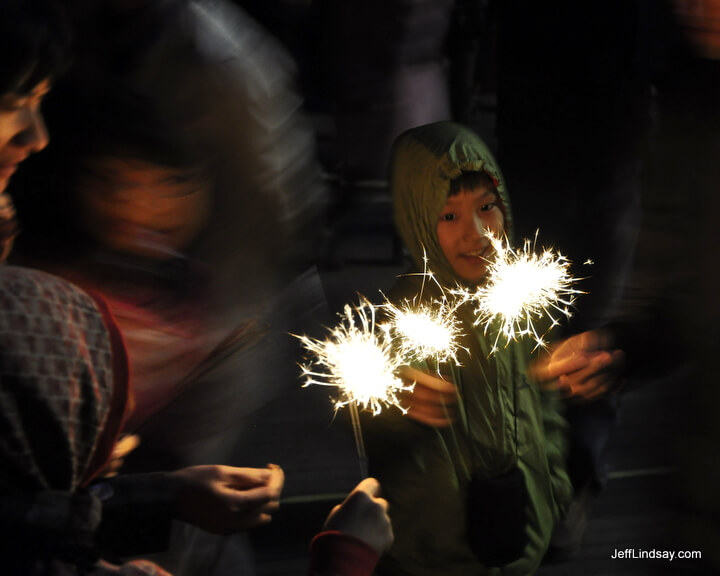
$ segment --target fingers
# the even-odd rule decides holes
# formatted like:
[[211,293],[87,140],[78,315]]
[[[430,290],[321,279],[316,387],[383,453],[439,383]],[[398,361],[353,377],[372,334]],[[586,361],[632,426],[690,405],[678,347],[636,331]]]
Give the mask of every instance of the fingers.
[[[227,496],[233,507],[238,511],[255,512],[260,516],[272,514],[279,509],[279,500],[284,484],[284,473],[281,467],[274,464],[269,464],[267,469],[241,468],[231,468],[229,473],[233,481],[220,488]],[[249,481],[253,483],[250,487],[240,487],[237,481],[244,482]]]
[[454,407],[458,402],[457,388],[449,379],[427,373],[405,365],[400,370],[401,377],[410,383],[414,384],[413,390],[404,392],[400,395],[402,405],[408,407],[407,416],[426,425],[437,427],[447,427],[454,421],[455,415]]
[[427,387],[423,384],[417,382],[412,391],[408,391],[403,393],[412,403],[436,403],[448,405],[457,404],[458,400],[457,392],[454,386],[448,391],[439,391],[435,389]]
[[582,369],[587,366],[589,359],[586,354],[576,354],[578,355],[559,358],[552,355],[545,359],[538,360],[531,366],[529,371],[532,378],[538,382],[543,384],[554,381],[562,375],[574,372]]
[[456,388],[454,384],[447,380],[408,366],[404,366],[399,369],[399,374],[403,379],[417,384],[440,393],[449,394],[456,394]]
[[230,513],[236,516],[238,522],[245,526],[248,522],[252,522],[254,518],[259,518],[264,515],[270,515],[279,509],[279,500],[276,493],[266,487],[258,487],[240,491],[227,488],[219,488],[219,492],[224,498]]
[[280,466],[275,464],[268,464],[268,468],[270,471],[270,476],[267,485],[270,490],[277,495],[278,500],[284,486],[285,477],[284,472]]
[[425,425],[441,428],[450,426],[455,421],[455,411],[441,404],[429,404],[412,402],[407,411],[406,416]]
[[598,360],[610,358],[601,354],[610,354],[613,344],[611,334],[605,330],[592,330],[572,336],[552,347],[548,355],[539,359],[531,366],[529,373],[535,380],[542,384],[555,380],[564,374],[569,374],[586,368],[592,363],[597,364]]
[[272,482],[284,481],[284,476],[281,469],[277,467],[278,471],[270,468],[253,468],[241,467],[217,466],[221,477],[228,486],[237,490],[246,490],[254,487],[265,486]]
[[581,401],[585,401],[595,399],[615,388],[620,380],[619,376],[624,365],[625,355],[622,351],[613,351],[612,353],[606,352],[597,354],[587,367],[573,373],[560,376],[557,381],[555,387],[561,391],[566,397]]
[[560,364],[544,373],[548,375],[552,374],[552,378],[543,382],[543,388],[551,390],[567,388],[571,385],[576,386],[580,386],[588,381],[599,372],[603,370],[610,362],[610,354],[603,352],[592,356],[586,355],[579,356],[576,362]]
[[442,394],[416,386],[413,392],[405,392],[400,395],[402,405],[407,407],[407,416],[426,425],[440,427],[445,427],[450,425],[454,421],[455,415],[455,408],[458,400],[456,395],[449,396]]
[[374,478],[370,477],[361,481],[353,490],[346,499],[348,499],[357,493],[362,493],[381,506],[386,513],[387,513],[389,505],[387,501],[380,497],[381,493],[381,487],[379,481]]
[[340,505],[333,508],[325,523],[324,530],[338,530],[362,540],[381,554],[391,546],[393,539],[392,527],[388,513],[388,505],[387,501],[377,496],[380,492],[380,484],[373,478],[368,478],[359,483],[355,488]]
[[372,497],[380,497],[381,489],[379,481],[374,478],[370,477],[363,480],[355,487],[353,491],[361,491],[365,492]]
[[119,438],[112,450],[112,458],[123,458],[133,451],[140,445],[141,441],[139,436],[134,434],[128,434]]

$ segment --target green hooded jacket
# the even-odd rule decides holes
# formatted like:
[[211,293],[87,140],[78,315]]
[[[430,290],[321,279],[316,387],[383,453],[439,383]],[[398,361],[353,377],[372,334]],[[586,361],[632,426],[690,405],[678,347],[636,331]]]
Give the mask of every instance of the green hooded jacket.
[[[459,400],[456,423],[447,428],[434,428],[417,422],[390,408],[377,417],[362,415],[371,474],[380,480],[394,528],[395,543],[378,568],[380,574],[429,576],[484,575],[527,575],[535,573],[549,544],[553,524],[571,498],[571,486],[564,469],[563,446],[564,422],[557,411],[557,395],[541,391],[525,374],[533,343],[513,342],[490,355],[495,336],[492,329],[485,334],[483,328],[473,327],[472,305],[464,305],[458,312],[465,334],[460,343],[467,350],[458,355],[458,363],[420,367],[450,375],[458,388]],[[505,218],[505,232],[510,236],[512,223],[510,204],[503,178],[489,150],[473,132],[457,124],[442,122],[408,130],[395,141],[391,165],[391,178],[396,226],[419,271],[423,269],[423,247],[431,270],[445,286],[453,287],[459,283],[441,250],[436,233],[437,221],[448,195],[451,181],[465,171],[486,171],[496,182]],[[517,467],[523,472],[528,496],[524,521],[527,542],[519,559],[499,568],[485,567],[474,554],[468,544],[466,505],[470,476],[474,471],[493,478]],[[419,295],[421,280],[416,276],[401,277],[388,296],[396,302]],[[423,295],[433,295],[426,282]]]

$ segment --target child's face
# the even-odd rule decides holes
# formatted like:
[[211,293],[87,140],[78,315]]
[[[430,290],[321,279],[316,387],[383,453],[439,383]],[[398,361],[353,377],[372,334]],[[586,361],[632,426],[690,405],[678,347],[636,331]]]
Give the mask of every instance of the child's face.
[[488,238],[483,232],[483,228],[492,232],[496,235],[502,235],[504,227],[504,216],[500,207],[498,195],[491,186],[482,186],[471,190],[462,189],[459,193],[449,197],[438,219],[437,234],[440,247],[456,275],[465,282],[480,283],[486,275],[488,261],[492,256],[492,247]]
[[133,159],[111,158],[99,158],[88,163],[87,170],[78,187],[83,225],[98,244],[117,252],[142,256],[157,259],[165,259],[185,249],[197,236],[207,223],[210,207],[210,194],[207,181],[201,177],[185,173],[178,169],[169,168]]

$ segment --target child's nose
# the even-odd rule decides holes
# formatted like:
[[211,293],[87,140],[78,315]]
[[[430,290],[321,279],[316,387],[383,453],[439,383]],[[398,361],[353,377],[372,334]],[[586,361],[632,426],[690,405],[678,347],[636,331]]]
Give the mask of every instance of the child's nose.
[[488,237],[494,234],[494,230],[491,225],[476,214],[473,214],[472,222],[474,230],[477,235],[481,237]]
[[479,237],[484,237],[486,233],[482,222],[475,218],[466,218],[463,229],[463,238],[467,240],[475,240]]

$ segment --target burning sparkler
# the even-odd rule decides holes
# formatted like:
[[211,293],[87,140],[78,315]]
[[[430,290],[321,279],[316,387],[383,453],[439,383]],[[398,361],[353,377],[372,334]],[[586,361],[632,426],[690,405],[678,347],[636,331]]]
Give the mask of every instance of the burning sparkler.
[[[488,279],[472,293],[465,292],[464,296],[477,304],[475,325],[484,325],[486,333],[495,322],[500,324],[492,351],[496,351],[500,334],[504,335],[508,343],[512,340],[525,336],[533,337],[538,348],[547,346],[543,336],[552,328],[558,324],[558,316],[570,317],[575,295],[583,292],[571,287],[577,281],[569,273],[570,262],[561,254],[545,248],[539,255],[534,252],[535,244],[525,239],[522,250],[514,250],[492,233],[485,231],[491,242],[495,252],[494,258],[488,262]],[[546,316],[551,324],[547,331],[539,335],[535,322]]]
[[300,365],[305,379],[304,386],[319,385],[336,387],[341,395],[335,402],[336,411],[346,405],[350,408],[363,477],[367,477],[366,458],[358,414],[358,407],[371,411],[375,415],[379,414],[384,406],[394,406],[406,412],[400,404],[398,394],[404,391],[411,391],[413,387],[406,385],[396,372],[404,362],[394,349],[386,331],[377,329],[375,320],[376,308],[363,298],[358,307],[346,305],[339,325],[331,330],[330,337],[323,341],[312,339],[306,336],[297,336],[313,358],[309,363]]
[[[428,268],[427,256],[424,256],[424,271],[418,275],[422,276],[421,292],[413,298],[404,300],[398,307],[386,299],[382,307],[390,320],[382,326],[393,340],[399,354],[408,364],[429,359],[434,360],[436,366],[451,359],[459,365],[456,355],[460,347],[457,340],[460,335],[460,323],[455,314],[457,303],[453,304],[447,297],[445,289],[439,284],[434,275]],[[440,297],[423,302],[423,294],[426,280],[432,281],[439,290]]]
[[377,415],[385,405],[397,407],[404,411],[399,402],[398,393],[408,388],[395,373],[403,361],[394,350],[389,339],[384,331],[375,329],[375,307],[364,298],[358,307],[345,306],[341,323],[331,331],[331,336],[322,342],[305,336],[298,336],[306,349],[314,358],[310,363],[301,365],[302,373],[306,380],[304,386],[316,384],[337,387],[341,396],[335,403],[336,409],[352,403]]

